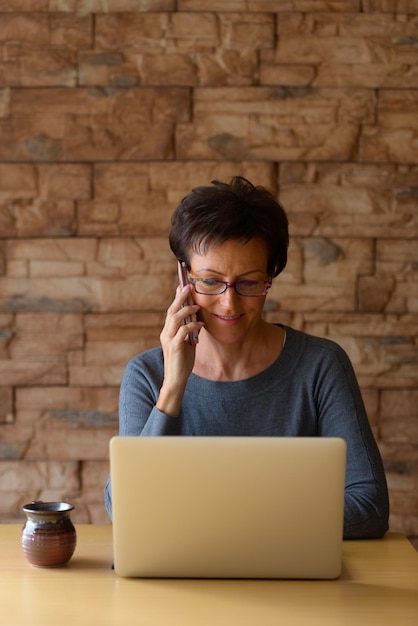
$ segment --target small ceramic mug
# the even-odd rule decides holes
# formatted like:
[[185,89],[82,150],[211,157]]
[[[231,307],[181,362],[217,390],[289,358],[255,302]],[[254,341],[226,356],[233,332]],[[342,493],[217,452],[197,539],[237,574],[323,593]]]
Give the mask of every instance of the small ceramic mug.
[[72,558],[76,545],[76,531],[70,517],[70,512],[74,509],[73,505],[63,502],[52,502],[34,501],[22,507],[27,519],[22,529],[21,540],[22,549],[27,559],[32,565],[42,567],[52,567],[66,564]]

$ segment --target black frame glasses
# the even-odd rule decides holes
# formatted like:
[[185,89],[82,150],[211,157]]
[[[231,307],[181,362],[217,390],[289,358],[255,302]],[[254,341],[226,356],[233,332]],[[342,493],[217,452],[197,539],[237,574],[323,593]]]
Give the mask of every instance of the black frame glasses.
[[221,295],[229,288],[233,288],[238,295],[248,297],[257,297],[266,295],[272,285],[272,281],[238,280],[240,281],[230,282],[216,279],[196,278],[189,275],[188,278],[194,289],[199,295]]

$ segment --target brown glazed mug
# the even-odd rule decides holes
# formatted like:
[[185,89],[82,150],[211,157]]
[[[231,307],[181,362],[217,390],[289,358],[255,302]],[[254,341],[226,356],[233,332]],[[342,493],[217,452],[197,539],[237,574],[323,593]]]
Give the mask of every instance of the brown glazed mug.
[[70,517],[70,512],[74,509],[73,505],[63,502],[52,502],[34,501],[22,507],[27,519],[22,529],[21,540],[22,549],[27,559],[32,565],[42,567],[52,567],[66,564],[72,558],[76,545],[76,531]]

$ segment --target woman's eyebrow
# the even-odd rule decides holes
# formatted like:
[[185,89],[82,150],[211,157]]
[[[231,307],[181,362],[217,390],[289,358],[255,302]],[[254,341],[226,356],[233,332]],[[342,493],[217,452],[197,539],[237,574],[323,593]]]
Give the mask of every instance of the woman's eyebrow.
[[[224,274],[216,270],[209,268],[201,268],[194,271],[197,273],[202,272],[206,272],[216,274],[220,276]],[[249,270],[239,275],[240,276],[245,276],[248,274],[258,273],[263,274],[263,271],[259,269],[252,269],[254,270]]]

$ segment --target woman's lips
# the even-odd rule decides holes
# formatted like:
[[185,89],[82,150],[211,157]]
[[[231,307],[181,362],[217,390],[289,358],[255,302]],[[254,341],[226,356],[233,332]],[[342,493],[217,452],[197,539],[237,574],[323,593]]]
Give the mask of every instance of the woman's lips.
[[227,323],[230,322],[234,322],[240,319],[244,316],[240,315],[242,314],[230,316],[226,316],[217,314],[215,314],[215,317],[222,321]]

